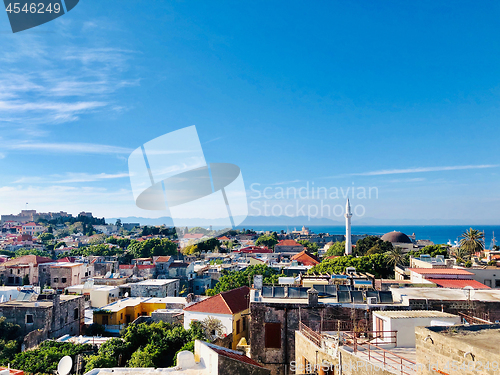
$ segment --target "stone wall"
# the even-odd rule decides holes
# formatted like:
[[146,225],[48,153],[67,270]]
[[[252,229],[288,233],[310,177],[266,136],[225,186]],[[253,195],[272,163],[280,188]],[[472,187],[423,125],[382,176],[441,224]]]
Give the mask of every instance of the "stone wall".
[[[314,330],[321,330],[322,322],[328,322],[333,319],[344,321],[350,321],[354,314],[355,320],[359,322],[365,318],[365,310],[346,308],[340,306],[322,305],[312,307],[305,304],[281,303],[251,303],[250,308],[250,320],[249,324],[250,330],[249,341],[251,358],[262,364],[267,368],[271,370],[271,375],[287,375],[289,372],[290,365],[295,359],[296,348],[295,347],[295,331],[299,330],[299,322],[303,322]],[[281,348],[266,348],[265,341],[265,337],[266,323],[281,323]],[[370,322],[365,323],[370,327]]]
[[269,375],[270,371],[267,369],[236,360],[220,355],[218,357],[218,362],[219,374],[230,374],[253,375]]
[[[485,346],[490,346],[496,336],[495,341],[500,341],[500,325],[493,325],[454,326],[450,327],[416,327],[416,344],[418,375],[435,375],[436,373],[452,375],[488,375],[498,374],[500,367],[500,352],[497,346],[496,350],[485,350]],[[491,342],[488,342],[487,334],[485,335],[484,344],[477,345],[473,345],[464,340],[460,330],[469,331],[492,330]],[[470,335],[476,335],[473,331]],[[485,367],[487,362],[489,369]],[[476,334],[483,334],[481,331]]]

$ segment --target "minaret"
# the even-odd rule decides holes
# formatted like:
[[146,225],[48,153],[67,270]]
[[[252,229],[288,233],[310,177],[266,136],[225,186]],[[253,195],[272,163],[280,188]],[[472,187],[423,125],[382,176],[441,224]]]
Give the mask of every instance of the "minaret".
[[347,199],[345,215],[344,215],[346,219],[346,228],[345,255],[351,255],[352,253],[351,231],[351,219],[352,215],[350,203],[349,199]]

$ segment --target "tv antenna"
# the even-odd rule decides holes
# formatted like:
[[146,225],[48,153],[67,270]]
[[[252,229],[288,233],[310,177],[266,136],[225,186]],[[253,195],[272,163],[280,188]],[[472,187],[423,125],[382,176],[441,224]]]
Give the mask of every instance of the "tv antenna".
[[71,357],[69,356],[64,356],[59,362],[57,368],[57,373],[60,375],[67,375],[71,372],[73,365],[73,361]]

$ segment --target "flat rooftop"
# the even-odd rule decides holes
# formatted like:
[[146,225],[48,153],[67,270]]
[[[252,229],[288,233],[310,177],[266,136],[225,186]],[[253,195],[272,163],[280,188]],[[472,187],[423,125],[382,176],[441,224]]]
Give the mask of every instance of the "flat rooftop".
[[393,319],[398,319],[419,318],[454,318],[459,316],[453,314],[437,311],[417,310],[412,311],[374,311],[373,313],[376,315]]
[[[449,300],[452,301],[466,301],[467,298],[463,290],[459,289],[445,288],[423,288],[419,287],[413,288],[390,288],[393,295],[394,301],[402,300],[403,303],[409,299]],[[481,290],[474,290],[471,296],[471,300],[492,302],[496,302],[500,301],[500,289],[485,289]]]
[[448,327],[448,329],[433,327],[428,327],[428,329],[442,335],[453,338],[460,342],[461,346],[469,345],[479,349],[491,352],[498,356],[498,349],[500,346],[500,324],[493,324],[491,325],[482,325],[458,326]]
[[[12,301],[8,301],[3,303],[0,303],[0,308],[3,307],[35,307],[35,303],[37,307],[42,307],[44,308],[51,307],[53,304],[52,300],[25,301],[21,301],[13,300]],[[81,296],[67,295],[60,295],[60,300],[61,302],[79,298],[83,298]]]
[[135,285],[148,286],[160,286],[170,284],[170,283],[178,281],[178,279],[149,279],[137,283],[133,283],[129,285],[131,286]]
[[148,297],[130,297],[119,300],[103,307],[99,310],[108,310],[112,312],[116,312],[128,307],[136,306],[142,303],[167,304],[171,303],[176,304],[186,304],[186,298],[182,297],[166,297],[162,298]]

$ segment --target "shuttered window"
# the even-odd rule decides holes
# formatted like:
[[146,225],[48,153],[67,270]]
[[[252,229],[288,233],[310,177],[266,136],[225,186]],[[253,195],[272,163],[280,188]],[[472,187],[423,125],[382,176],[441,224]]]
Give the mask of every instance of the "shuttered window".
[[279,323],[266,323],[265,326],[265,347],[268,348],[275,348],[280,349],[281,347],[281,324]]

